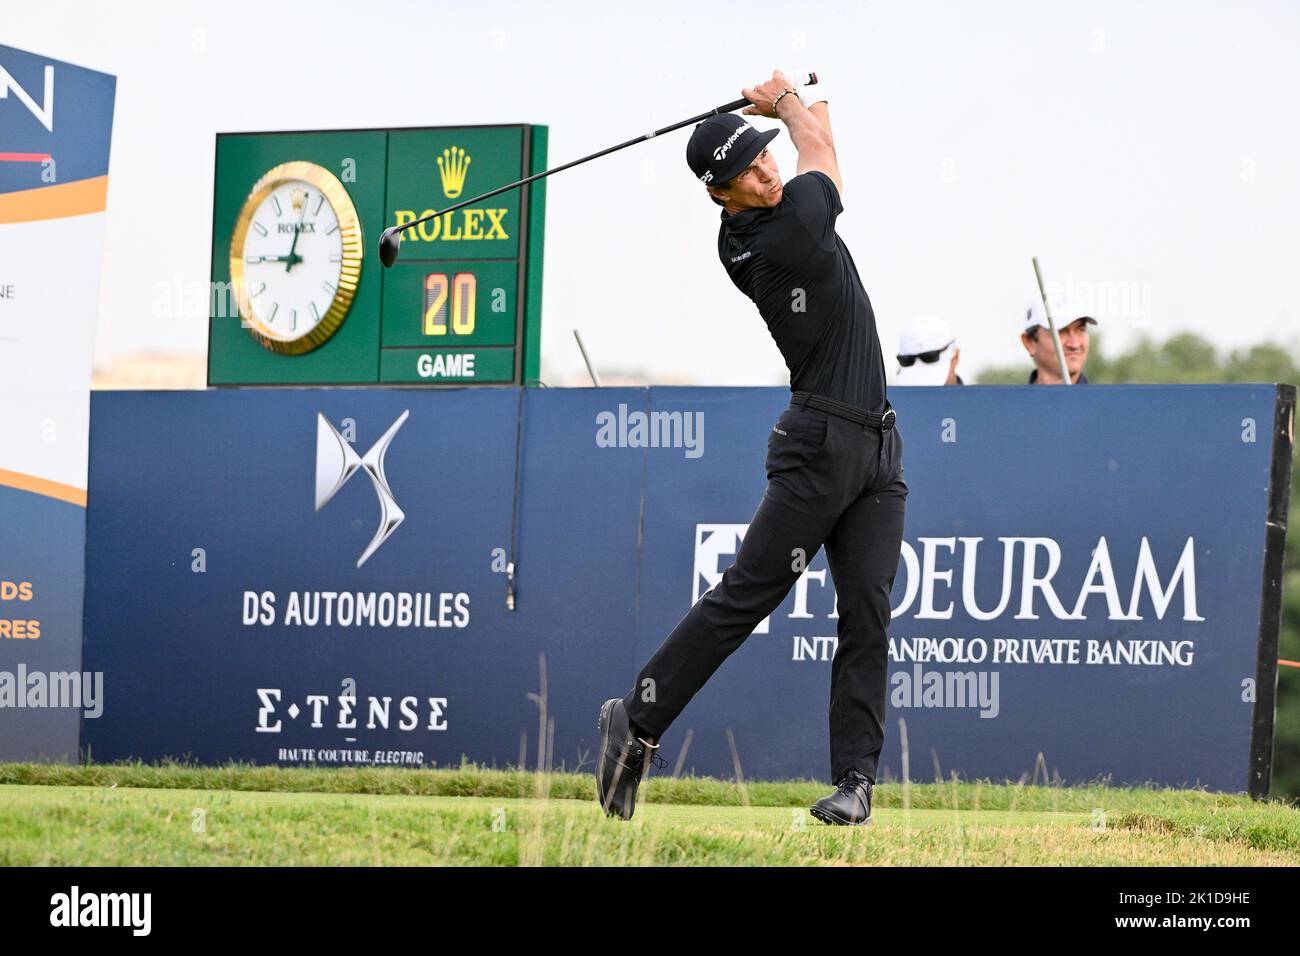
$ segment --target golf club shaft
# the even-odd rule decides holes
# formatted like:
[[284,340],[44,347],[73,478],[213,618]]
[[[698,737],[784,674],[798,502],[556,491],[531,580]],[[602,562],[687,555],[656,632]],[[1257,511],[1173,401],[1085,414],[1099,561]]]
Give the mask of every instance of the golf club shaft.
[[1049,329],[1054,345],[1064,384],[1068,385],[1072,384],[1060,338],[1052,317],[1037,258],[1034,256],[1032,261]]
[[[702,121],[711,116],[735,111],[750,105],[750,100],[742,98],[657,130],[643,134],[627,141],[525,178],[425,215],[399,227],[390,227],[402,231],[417,226],[440,215],[446,214],[519,187],[653,138]],[[816,84],[816,73],[806,75],[804,86]]]

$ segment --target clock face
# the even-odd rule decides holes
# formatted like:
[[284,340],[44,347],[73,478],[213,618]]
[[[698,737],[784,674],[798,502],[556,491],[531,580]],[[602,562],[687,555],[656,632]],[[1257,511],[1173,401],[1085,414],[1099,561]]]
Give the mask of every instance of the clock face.
[[291,162],[271,169],[254,187],[240,212],[231,245],[231,278],[238,295],[241,318],[255,339],[272,351],[293,354],[309,351],[326,342],[343,322],[355,294],[361,266],[362,244],[356,210],[342,185],[327,169],[308,162]]

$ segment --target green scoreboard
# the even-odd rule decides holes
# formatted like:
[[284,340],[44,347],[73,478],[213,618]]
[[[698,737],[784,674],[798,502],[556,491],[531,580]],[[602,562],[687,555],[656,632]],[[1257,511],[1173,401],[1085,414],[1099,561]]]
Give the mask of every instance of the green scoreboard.
[[436,218],[404,232],[400,259],[386,270],[376,251],[380,232],[546,169],[547,126],[521,124],[381,130],[219,134],[216,149],[208,366],[208,385],[529,384],[539,377],[545,181],[533,183]]

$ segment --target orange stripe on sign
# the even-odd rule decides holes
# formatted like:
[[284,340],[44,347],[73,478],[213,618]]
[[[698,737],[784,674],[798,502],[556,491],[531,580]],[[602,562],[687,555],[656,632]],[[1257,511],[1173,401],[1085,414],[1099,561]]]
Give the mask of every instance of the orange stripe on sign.
[[1279,659],[1278,662],[1281,665],[1295,667],[1300,668],[1300,662],[1283,659]]
[[70,485],[17,472],[0,469],[0,486],[6,486],[60,500],[85,508],[87,503],[87,491]]
[[8,193],[0,193],[0,224],[57,219],[105,211],[108,179],[106,175],[89,179]]

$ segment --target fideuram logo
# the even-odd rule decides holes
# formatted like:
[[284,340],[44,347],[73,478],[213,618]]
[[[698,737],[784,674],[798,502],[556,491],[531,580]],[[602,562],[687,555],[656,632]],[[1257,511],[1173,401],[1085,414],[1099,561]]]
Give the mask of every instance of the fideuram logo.
[[316,454],[315,510],[319,512],[359,469],[363,469],[371,480],[379,500],[381,512],[380,524],[374,536],[355,564],[359,568],[375,553],[405,519],[405,514],[398,504],[388,483],[384,470],[385,455],[396,434],[409,416],[408,408],[364,455],[359,456],[349,443],[322,413],[318,412]]

